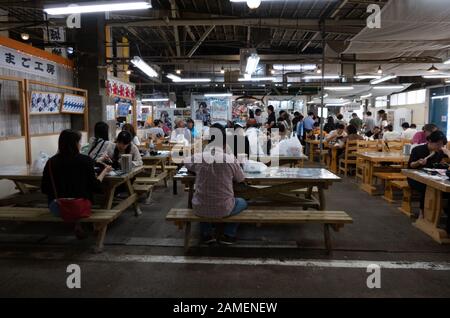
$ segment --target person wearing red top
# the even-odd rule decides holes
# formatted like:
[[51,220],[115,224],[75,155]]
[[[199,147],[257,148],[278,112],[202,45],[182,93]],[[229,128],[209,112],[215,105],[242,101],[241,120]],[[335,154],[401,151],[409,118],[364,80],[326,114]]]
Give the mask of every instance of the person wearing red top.
[[427,124],[423,126],[422,131],[418,132],[414,135],[412,140],[412,144],[423,144],[427,143],[427,137],[433,132],[438,130],[438,128],[436,125],[432,124]]

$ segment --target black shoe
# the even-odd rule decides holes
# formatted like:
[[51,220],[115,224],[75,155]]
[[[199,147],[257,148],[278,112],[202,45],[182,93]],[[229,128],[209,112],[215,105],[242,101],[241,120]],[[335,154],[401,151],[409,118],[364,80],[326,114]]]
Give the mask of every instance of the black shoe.
[[225,234],[220,237],[219,242],[221,244],[227,245],[231,245],[235,243],[236,243],[236,237],[232,237]]
[[207,236],[202,236],[201,241],[202,244],[211,244],[216,242],[216,238],[211,235],[205,235]]

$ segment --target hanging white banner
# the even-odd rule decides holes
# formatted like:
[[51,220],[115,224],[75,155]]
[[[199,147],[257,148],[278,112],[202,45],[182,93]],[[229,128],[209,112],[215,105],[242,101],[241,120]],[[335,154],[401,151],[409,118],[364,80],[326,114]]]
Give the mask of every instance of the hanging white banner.
[[52,79],[57,79],[57,63],[30,55],[24,53],[4,46],[0,46],[0,67],[8,68],[15,71],[27,73],[36,75]]

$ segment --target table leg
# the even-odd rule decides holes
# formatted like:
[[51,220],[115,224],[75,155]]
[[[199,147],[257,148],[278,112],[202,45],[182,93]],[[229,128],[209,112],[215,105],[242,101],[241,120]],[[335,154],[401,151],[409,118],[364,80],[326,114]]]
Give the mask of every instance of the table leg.
[[414,224],[414,226],[426,233],[436,241],[442,244],[450,244],[450,239],[447,234],[445,230],[438,228],[438,224],[441,216],[442,208],[442,194],[440,190],[427,186],[425,196],[424,217],[418,219]]
[[190,183],[189,185],[188,200],[188,208],[191,209],[193,208],[192,202],[194,191],[194,183]]
[[374,163],[371,161],[366,160],[364,165],[364,169],[363,182],[361,186],[361,189],[371,195],[375,194],[376,189],[373,185],[373,179]]
[[[137,195],[133,203],[135,212],[135,216],[138,216],[142,214],[142,212],[139,205],[137,201]],[[130,179],[129,178],[126,182],[126,184],[128,191],[130,195],[131,196],[135,194],[132,184]]]
[[173,194],[176,195],[178,194],[177,188],[178,189],[177,185],[177,181],[174,177],[172,180],[173,180]]
[[18,190],[23,194],[29,194],[30,192],[28,188],[27,189],[26,185],[18,181],[14,181],[15,184]]
[[319,203],[319,210],[324,211],[326,208],[326,203],[324,189],[321,185],[320,185],[316,187],[318,187]]
[[164,179],[165,186],[167,189],[168,185],[168,180],[169,176],[166,170],[165,166],[165,162],[164,158],[161,162],[162,173],[166,173],[166,177]]
[[337,149],[336,147],[332,147],[331,152],[331,161],[330,163],[331,171],[336,174],[338,173],[337,160]]
[[106,193],[105,194],[105,199],[104,208],[108,210],[111,210],[112,208],[116,186],[112,186],[114,187],[107,189]]

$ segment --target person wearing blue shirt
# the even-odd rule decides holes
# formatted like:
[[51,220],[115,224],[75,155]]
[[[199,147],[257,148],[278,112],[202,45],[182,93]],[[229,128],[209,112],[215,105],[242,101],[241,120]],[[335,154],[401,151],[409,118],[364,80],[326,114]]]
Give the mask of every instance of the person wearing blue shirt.
[[302,115],[300,115],[296,125],[296,134],[300,141],[304,140],[303,139],[304,133],[304,116]]
[[187,121],[187,128],[190,130],[192,138],[197,138],[195,137],[200,136],[200,132],[195,128],[195,124],[193,120],[190,117]]
[[314,121],[315,123],[313,116],[314,118],[314,113],[309,111],[308,116],[304,121],[304,128],[305,134],[313,129]]

